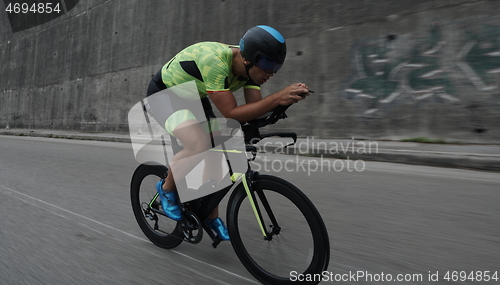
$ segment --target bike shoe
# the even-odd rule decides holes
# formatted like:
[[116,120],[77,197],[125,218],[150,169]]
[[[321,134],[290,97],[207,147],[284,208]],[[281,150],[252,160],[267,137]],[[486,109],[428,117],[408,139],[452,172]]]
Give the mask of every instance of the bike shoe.
[[220,239],[225,241],[230,240],[229,236],[228,231],[224,223],[220,218],[217,218],[213,220],[206,219],[205,222],[209,227],[212,230],[218,235]]
[[182,219],[182,213],[177,202],[175,191],[171,191],[167,192],[163,191],[162,186],[164,181],[162,180],[156,184],[156,191],[157,191],[159,195],[162,208],[167,217],[168,217],[176,221],[178,221]]

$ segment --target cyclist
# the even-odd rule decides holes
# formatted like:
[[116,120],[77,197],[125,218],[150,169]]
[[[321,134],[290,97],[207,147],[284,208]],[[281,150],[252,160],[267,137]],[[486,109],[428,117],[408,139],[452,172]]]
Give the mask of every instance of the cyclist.
[[[278,92],[262,98],[259,86],[269,80],[281,67],[284,62],[286,54],[286,46],[284,37],[272,27],[261,25],[250,28],[243,36],[238,46],[230,45],[214,42],[202,42],[189,46],[180,52],[164,65],[152,79],[148,87],[148,96],[167,88],[195,80],[207,121],[215,118],[209,99],[214,104],[224,117],[234,119],[240,122],[246,122],[264,115],[279,105],[288,105],[303,100],[308,94],[308,87],[302,83],[295,83]],[[176,188],[173,173],[177,177],[185,177],[203,158],[195,155],[204,152],[211,147],[210,137],[195,118],[201,114],[193,114],[187,110],[173,112],[164,123],[167,131],[181,141],[184,148],[174,156],[170,165],[170,172],[166,179],[159,182],[156,187],[159,194],[163,210],[168,217],[175,220],[182,220],[182,213],[179,207],[175,193]],[[223,240],[229,240],[227,229],[218,215],[217,207],[205,222]],[[233,93],[241,87],[244,91],[245,104],[238,107]],[[217,158],[205,157],[205,165],[213,165]],[[203,178],[207,177],[206,172],[214,171],[213,167],[205,167]],[[185,163],[178,163],[181,159]]]

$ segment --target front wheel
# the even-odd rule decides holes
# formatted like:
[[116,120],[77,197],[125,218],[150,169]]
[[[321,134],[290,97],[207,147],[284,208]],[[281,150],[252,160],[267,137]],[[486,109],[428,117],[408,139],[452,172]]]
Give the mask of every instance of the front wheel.
[[148,239],[158,246],[165,248],[173,248],[179,245],[183,240],[183,236],[179,223],[161,214],[159,198],[155,187],[157,182],[166,177],[167,169],[165,166],[157,165],[148,165],[142,164],[135,171],[132,178],[130,191],[132,208],[136,219],[141,229]]
[[328,233],[320,214],[310,200],[295,186],[284,180],[273,176],[261,175],[251,190],[261,213],[265,228],[268,233],[272,233],[272,237],[265,239],[244,188],[241,184],[233,193],[228,203],[227,216],[228,229],[233,247],[240,260],[253,276],[263,283],[276,285],[283,284],[319,284],[318,275],[312,282],[302,281],[308,276],[312,278],[317,274],[322,274],[328,267],[330,252]]

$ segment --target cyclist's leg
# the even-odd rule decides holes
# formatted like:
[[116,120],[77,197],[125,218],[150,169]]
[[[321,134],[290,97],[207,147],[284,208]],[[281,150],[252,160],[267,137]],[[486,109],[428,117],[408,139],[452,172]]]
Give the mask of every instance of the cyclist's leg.
[[[220,152],[206,152],[211,146],[210,138],[205,131],[191,126],[187,127],[181,127],[184,125],[179,125],[179,127],[174,130],[173,135],[180,140],[184,147],[184,149],[174,156],[171,164],[170,165],[170,171],[173,175],[168,175],[162,188],[166,192],[175,191],[176,189],[174,178],[181,179],[191,171],[201,160],[205,159],[205,166],[203,172],[203,182],[213,179],[219,183],[222,178],[222,160],[223,154]],[[219,217],[218,205],[207,218],[213,220]],[[215,131],[213,135],[220,135],[220,131]],[[194,122],[187,121],[186,124],[194,124]],[[181,158],[183,163],[177,163]],[[194,139],[199,137],[201,139]]]
[[179,206],[178,195],[174,192],[176,190],[176,181],[182,180],[203,158],[206,152],[210,147],[210,137],[203,129],[194,115],[189,109],[181,109],[174,112],[169,116],[160,120],[160,122],[164,122],[164,126],[167,131],[182,143],[183,149],[174,155],[170,163],[169,175],[163,180],[157,183],[156,189],[160,196],[162,208],[165,214],[170,218],[177,221],[181,220],[183,215]]
[[[203,181],[207,181],[210,179],[214,179],[219,184],[222,178],[222,160],[223,154],[220,152],[208,152],[205,158],[205,165],[203,173]],[[218,206],[217,206],[208,217],[211,221],[219,217]]]
[[[218,152],[208,152],[205,158],[204,177],[204,181],[207,181],[209,179],[214,179],[214,177],[221,177],[215,181],[219,182],[222,178],[222,153]],[[224,223],[219,217],[219,207],[218,204],[204,222],[218,235],[221,240],[228,240],[230,239],[227,228]]]
[[[210,179],[214,179],[219,183],[221,180],[223,175],[222,172],[222,161],[223,155],[221,152],[211,151],[213,152],[208,152],[205,158],[205,165],[203,175],[203,181],[207,181]],[[214,113],[208,97],[204,97],[201,101],[205,112],[206,122],[204,122],[203,127],[206,132],[210,133],[211,138],[221,136],[221,129],[216,117]],[[217,206],[208,217],[209,220],[213,220],[219,217],[218,206]]]
[[[223,174],[222,171],[223,167],[222,163],[223,153],[216,151],[208,151],[205,160],[205,164],[203,176],[203,181],[207,181],[211,179],[215,180],[219,183],[222,179]],[[219,209],[218,204],[207,218],[205,222],[217,235],[221,240],[228,240],[230,239],[227,228],[224,223],[219,217]],[[222,133],[215,117],[215,116],[211,110],[205,110],[207,117],[207,121],[204,125],[206,131],[210,133],[212,139],[216,141],[218,136],[219,138]]]
[[182,179],[200,162],[201,162],[206,155],[206,151],[211,147],[210,137],[196,120],[190,119],[189,120],[182,122],[175,127],[172,133],[183,145],[185,148],[175,155],[170,163],[170,173],[173,174],[168,176],[162,188],[167,192],[176,190],[174,178],[177,179]]
[[222,169],[223,167],[222,162],[223,154],[222,152],[214,151],[209,151],[204,158],[205,164],[205,166],[203,172],[203,181],[205,182],[209,180],[215,180],[219,184],[222,179]]
[[[223,175],[222,172],[223,165],[222,164],[223,153],[215,151],[209,151],[204,159],[205,161],[205,166],[203,172],[203,181],[207,181],[212,179],[220,183]],[[211,220],[213,220],[219,217],[218,206],[216,206],[208,218]],[[213,136],[221,136],[221,130],[217,130],[210,133]]]

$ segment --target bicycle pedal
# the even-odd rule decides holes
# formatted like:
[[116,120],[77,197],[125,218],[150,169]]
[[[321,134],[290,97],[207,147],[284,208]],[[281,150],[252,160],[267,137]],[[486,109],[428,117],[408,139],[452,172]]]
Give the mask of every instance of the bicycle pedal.
[[217,248],[217,247],[220,243],[222,240],[218,237],[220,236],[216,236],[214,240],[213,241],[212,245],[214,249]]

